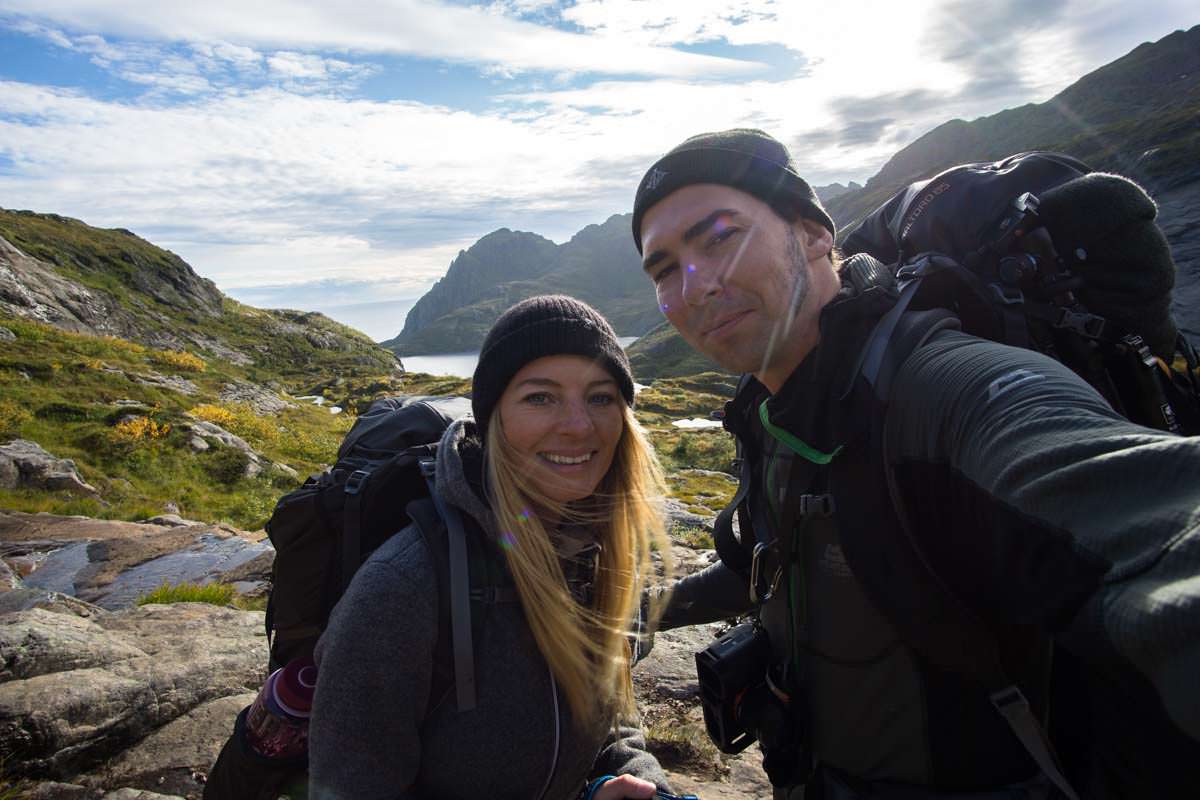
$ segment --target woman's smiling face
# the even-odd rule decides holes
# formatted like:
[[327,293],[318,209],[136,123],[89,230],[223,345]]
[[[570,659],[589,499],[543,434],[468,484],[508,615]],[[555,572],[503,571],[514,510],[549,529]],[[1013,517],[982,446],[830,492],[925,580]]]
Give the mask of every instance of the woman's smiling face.
[[553,355],[537,359],[523,366],[507,385],[497,405],[504,437],[513,449],[530,479],[553,501],[565,503],[585,498],[593,494],[610,467],[624,427],[623,399],[616,381],[602,365],[588,358],[574,355]]

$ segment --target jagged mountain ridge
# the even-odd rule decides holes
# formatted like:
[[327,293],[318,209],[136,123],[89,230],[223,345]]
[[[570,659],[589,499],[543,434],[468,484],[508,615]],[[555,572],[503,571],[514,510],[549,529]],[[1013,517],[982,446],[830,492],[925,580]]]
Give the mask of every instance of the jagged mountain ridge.
[[840,228],[846,231],[900,188],[962,162],[997,160],[1017,152],[1039,149],[1059,150],[1079,158],[1097,170],[1118,172],[1140,181],[1153,192],[1162,192],[1200,180],[1200,129],[1194,124],[1200,109],[1200,24],[1186,31],[1177,31],[1156,42],[1141,44],[1126,55],[1086,75],[1044,103],[1026,105],[967,122],[958,118],[942,124],[896,153],[861,189],[827,199],[826,207]]
[[[1164,204],[1159,220],[1168,234],[1180,268],[1175,311],[1187,333],[1200,336],[1200,313],[1182,299],[1200,293],[1200,263],[1193,263],[1200,248],[1200,229],[1192,216],[1200,198],[1200,130],[1194,122],[1200,114],[1200,25],[1136,47],[1130,53],[1084,76],[1044,104],[1029,104],[971,121],[950,120],[896,153],[867,183],[816,187],[842,235],[900,188],[959,163],[997,159],[1029,149],[1054,149],[1074,155],[1097,169],[1120,172],[1143,182]],[[663,321],[643,280],[628,231],[628,214],[603,223],[617,240],[608,244],[609,270],[568,269],[562,256],[535,281],[512,279],[487,285],[477,280],[486,271],[480,266],[469,272],[476,301],[465,307],[443,303],[441,316],[430,315],[431,305],[422,309],[418,331],[409,330],[383,344],[399,354],[453,352],[477,349],[491,321],[511,303],[541,291],[561,291],[583,297],[609,316],[620,334],[644,335]],[[631,348],[631,356],[652,345],[655,358],[647,351],[637,357],[641,379],[688,374],[688,370],[707,368],[705,362],[683,357],[682,342],[671,342],[672,333],[664,330]],[[560,253],[575,245],[581,261],[592,263],[580,233]],[[494,275],[503,271],[488,265]]]
[[[1146,44],[1083,77],[1045,103],[1029,104],[971,121],[953,120],[939,126],[895,154],[864,186],[832,184],[815,188],[843,234],[901,187],[959,163],[997,159],[1028,149],[1054,149],[1074,155],[1097,169],[1120,172],[1143,182],[1161,203],[1159,221],[1169,237],[1179,269],[1174,312],[1184,332],[1200,339],[1200,309],[1194,301],[1200,294],[1200,130],[1194,122],[1200,115],[1200,25]],[[517,281],[473,288],[482,299],[467,308],[454,308],[438,320],[423,320],[425,336],[385,343],[399,354],[477,349],[490,322],[512,302],[540,291],[555,290],[580,295],[609,315],[615,306],[604,285],[578,279],[596,276],[555,268],[548,270],[536,283]],[[662,322],[637,264],[625,216],[608,220],[618,241],[611,244],[611,269],[605,274],[609,282],[629,280],[631,285],[620,284],[622,308],[643,308],[633,327],[626,316],[613,319],[619,333],[645,335]],[[640,380],[681,375],[711,368],[710,362],[688,354],[688,349],[669,328],[662,328],[630,347]]]
[[0,209],[0,316],[39,320],[71,332],[113,336],[158,349],[187,350],[249,368],[262,367],[302,387],[316,382],[333,369],[349,375],[391,373],[399,367],[394,355],[375,344],[365,335],[315,312],[255,309],[224,296],[213,282],[198,275],[183,259],[123,229],[100,229],[60,215]]
[[381,344],[399,355],[460,352],[477,349],[491,324],[510,305],[529,296],[547,292],[561,292],[583,299],[604,312],[620,335],[642,335],[662,320],[640,267],[640,259],[630,237],[630,214],[612,216],[603,224],[587,226],[561,246],[535,234],[502,229],[484,237],[455,259],[444,278],[412,308],[400,335]]
[[827,204],[849,192],[855,192],[860,190],[864,187],[855,181],[851,181],[847,184],[835,183],[823,186],[816,186],[812,187],[823,204]]
[[502,228],[484,236],[468,249],[460,252],[450,265],[446,273],[409,311],[399,338],[411,337],[451,310],[464,307],[487,298],[491,287],[508,282],[536,278],[554,266],[554,256],[557,246],[549,240],[536,234]]

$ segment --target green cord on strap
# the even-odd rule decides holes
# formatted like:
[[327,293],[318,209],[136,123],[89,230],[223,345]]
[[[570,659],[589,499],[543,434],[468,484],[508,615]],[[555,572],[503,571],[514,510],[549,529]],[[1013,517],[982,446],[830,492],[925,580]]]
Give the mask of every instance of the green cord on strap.
[[844,446],[840,445],[831,453],[823,453],[813,448],[789,432],[770,423],[767,407],[767,399],[759,405],[759,416],[764,429],[774,438],[798,455],[814,464],[827,465],[841,452]]

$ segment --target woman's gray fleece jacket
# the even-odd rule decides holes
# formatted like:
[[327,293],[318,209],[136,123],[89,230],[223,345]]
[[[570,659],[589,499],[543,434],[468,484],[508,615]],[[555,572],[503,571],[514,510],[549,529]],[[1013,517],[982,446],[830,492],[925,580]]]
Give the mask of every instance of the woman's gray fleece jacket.
[[[310,727],[310,797],[325,800],[381,800],[385,798],[508,798],[562,800],[576,797],[586,781],[601,775],[630,773],[668,789],[664,773],[645,747],[641,732],[631,727],[578,730],[526,623],[520,602],[492,605],[475,646],[478,705],[472,711],[458,713],[452,695],[427,713],[436,638],[450,633],[438,630],[438,596],[434,566],[422,535],[411,525],[379,547],[357,573],[335,610],[316,650],[319,675]],[[493,514],[470,487],[459,450],[471,429],[470,423],[457,422],[443,436],[437,460],[437,489],[442,498],[472,517],[490,538],[496,536]]]

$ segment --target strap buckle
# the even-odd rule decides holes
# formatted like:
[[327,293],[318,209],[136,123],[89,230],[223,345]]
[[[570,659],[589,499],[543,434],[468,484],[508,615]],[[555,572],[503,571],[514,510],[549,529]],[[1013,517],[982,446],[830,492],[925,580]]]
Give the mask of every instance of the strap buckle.
[[830,517],[834,515],[835,507],[833,495],[828,493],[819,495],[805,494],[799,497],[798,508],[800,516]]
[[1095,339],[1101,338],[1106,324],[1105,318],[1089,313],[1073,311],[1069,309],[1063,309],[1060,317],[1054,326],[1074,331],[1084,336]]
[[348,477],[343,491],[348,495],[356,495],[360,493],[363,487],[371,476],[371,472],[367,470],[357,470]]
[[1156,366],[1157,361],[1142,337],[1135,334],[1125,335],[1121,340],[1121,344],[1134,351],[1139,360],[1146,366],[1151,368]]

